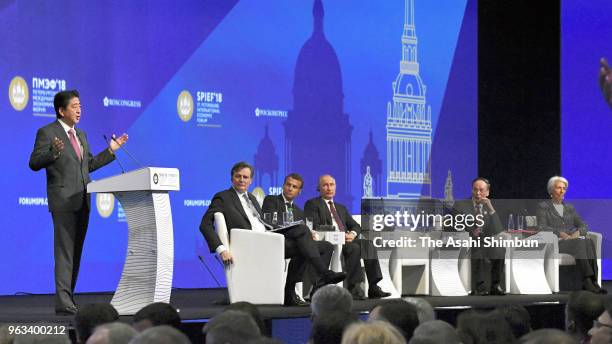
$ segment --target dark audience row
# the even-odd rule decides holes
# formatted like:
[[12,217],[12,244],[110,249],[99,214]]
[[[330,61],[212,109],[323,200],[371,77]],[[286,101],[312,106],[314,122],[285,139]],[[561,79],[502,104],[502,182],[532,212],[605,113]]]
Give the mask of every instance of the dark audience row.
[[[417,344],[454,343],[474,344],[485,343],[552,343],[556,344],[575,343],[612,343],[612,298],[585,291],[577,291],[570,293],[565,312],[565,332],[557,329],[541,329],[533,331],[529,312],[521,305],[505,305],[489,311],[467,310],[458,316],[456,328],[441,320],[435,320],[435,312],[427,301],[417,298],[393,299],[384,300],[371,310],[367,321],[361,321],[353,309],[353,298],[346,289],[333,285],[328,285],[318,290],[313,297],[310,307],[312,324],[309,343],[316,344],[339,343],[345,344],[380,343],[398,344],[403,343]],[[77,342],[87,344],[192,343],[180,329],[181,319],[174,307],[164,303],[153,303],[135,314],[130,325],[120,322],[118,312],[110,304],[91,304],[81,307],[74,319]],[[277,339],[270,338],[262,315],[256,306],[246,302],[230,304],[225,311],[212,318],[202,329],[206,344],[265,343],[283,343]],[[6,325],[0,328],[0,343],[70,343],[68,336],[50,335],[9,335]]]

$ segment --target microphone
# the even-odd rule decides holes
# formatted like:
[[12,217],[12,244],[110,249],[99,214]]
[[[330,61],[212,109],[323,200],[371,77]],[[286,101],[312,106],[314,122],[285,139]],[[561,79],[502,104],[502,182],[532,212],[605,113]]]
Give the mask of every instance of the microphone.
[[[219,288],[223,287],[222,286],[215,276],[213,272],[211,270],[208,265],[203,258],[202,255],[198,254],[197,256],[199,260],[206,269],[210,275],[216,283]],[[214,257],[218,259],[219,261],[218,257]],[[223,263],[220,264],[223,266]]]
[[123,151],[141,168],[145,166],[139,162],[134,156],[130,154],[128,150],[118,143],[113,134],[110,139],[114,141],[114,142],[118,144]]
[[[116,160],[118,163],[121,169],[123,175],[125,172],[125,171],[121,163],[119,157],[115,155]],[[103,134],[103,137],[108,147],[109,144],[109,141],[105,134]]]

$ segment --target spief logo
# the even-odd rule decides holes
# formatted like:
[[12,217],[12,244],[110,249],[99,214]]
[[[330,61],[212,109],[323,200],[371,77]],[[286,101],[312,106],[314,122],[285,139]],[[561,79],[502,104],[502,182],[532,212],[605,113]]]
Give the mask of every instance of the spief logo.
[[194,103],[192,95],[186,90],[183,90],[179,95],[177,101],[177,111],[179,116],[182,121],[187,122],[190,120],[193,114],[194,107]]
[[263,204],[264,198],[265,198],[265,194],[264,190],[260,187],[258,186],[253,189],[252,193],[255,197],[259,203],[259,204]]
[[15,76],[11,81],[9,87],[9,99],[12,106],[16,111],[21,111],[27,106],[29,98],[29,92],[27,84],[23,78],[19,76]]
[[104,218],[108,218],[112,214],[114,209],[115,199],[114,195],[109,193],[96,193],[96,207],[100,216]]

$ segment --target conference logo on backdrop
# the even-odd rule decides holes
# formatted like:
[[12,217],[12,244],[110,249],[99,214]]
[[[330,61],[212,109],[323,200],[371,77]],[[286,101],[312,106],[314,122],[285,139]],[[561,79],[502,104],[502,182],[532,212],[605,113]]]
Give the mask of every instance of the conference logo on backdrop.
[[110,98],[106,96],[102,99],[104,107],[118,107],[137,108],[141,108],[143,103],[139,100]]
[[55,94],[61,91],[65,91],[67,82],[65,79],[33,76],[32,81],[32,108],[33,116],[46,117],[50,117],[54,118],[56,117],[53,103]]
[[265,197],[265,193],[263,189],[263,188],[258,186],[253,189],[252,193],[255,197],[259,203],[259,204],[263,204],[264,199]]
[[257,107],[254,112],[256,117],[271,117],[282,118],[284,119],[288,117],[288,111],[283,110],[265,109],[264,109]]
[[15,76],[11,81],[9,85],[9,100],[13,108],[17,111],[21,111],[27,106],[29,98],[29,90],[26,82],[23,78],[19,76]]
[[180,118],[184,122],[188,122],[192,117],[194,109],[194,105],[193,98],[189,91],[183,90],[179,95],[177,101],[177,112]]
[[216,123],[215,118],[221,114],[221,105],[223,101],[223,95],[221,92],[207,91],[197,91],[197,125],[201,127],[220,128],[222,124]]
[[115,199],[114,195],[110,193],[96,193],[96,207],[98,212],[100,216],[104,218],[108,218],[112,214],[114,209]]
[[184,89],[179,95],[177,101],[177,111],[180,118],[183,122],[188,122],[192,117],[195,111],[196,117],[196,125],[199,127],[219,128],[222,126],[217,122],[217,118],[221,113],[221,105],[223,101],[223,95],[221,92],[205,91],[197,91],[195,101],[190,92]]

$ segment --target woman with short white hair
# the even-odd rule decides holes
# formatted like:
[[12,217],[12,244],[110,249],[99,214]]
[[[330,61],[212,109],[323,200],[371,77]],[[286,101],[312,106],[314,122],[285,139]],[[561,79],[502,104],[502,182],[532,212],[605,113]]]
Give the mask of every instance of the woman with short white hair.
[[545,231],[551,231],[559,237],[559,253],[564,253],[572,255],[576,260],[576,266],[581,277],[583,289],[591,292],[605,294],[607,291],[599,286],[597,280],[598,271],[594,243],[586,235],[588,231],[588,226],[582,219],[571,204],[564,202],[564,198],[568,188],[569,183],[566,178],[559,176],[552,176],[547,183],[547,189],[551,199],[540,203],[539,202],[537,216],[539,229]]

